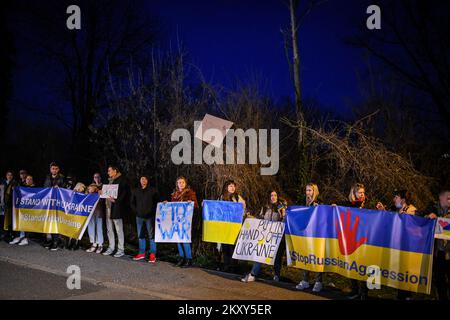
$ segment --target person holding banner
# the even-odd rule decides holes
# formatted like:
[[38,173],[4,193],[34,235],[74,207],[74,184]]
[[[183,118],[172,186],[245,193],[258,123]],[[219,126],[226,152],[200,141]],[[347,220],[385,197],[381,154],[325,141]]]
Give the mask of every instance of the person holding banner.
[[[19,237],[17,237],[9,244],[17,244],[20,246],[28,245],[28,240],[26,232],[22,231],[20,231],[20,233]],[[33,178],[31,175],[27,175],[24,180],[23,185],[24,187],[33,188],[35,187]]]
[[[279,222],[284,220],[285,215],[285,211],[287,207],[287,203],[285,200],[278,197],[278,192],[274,190],[270,192],[269,199],[268,203],[262,207],[260,212],[258,218],[270,221]],[[285,244],[284,235],[283,237],[275,257],[274,266],[274,276],[273,280],[278,282],[280,277],[281,271],[281,266],[282,258],[285,248],[282,244]],[[255,262],[250,273],[245,276],[241,281],[244,282],[251,282],[255,281],[257,276],[259,275],[262,264],[258,262]]]
[[[90,253],[94,252],[100,254],[103,250],[103,244],[104,240],[103,233],[103,221],[105,213],[105,200],[100,198],[89,222],[88,227],[88,231],[91,247],[86,250],[86,252]],[[88,194],[99,193],[99,188],[97,184],[93,183],[88,186]]]
[[[245,201],[242,197],[236,190],[236,183],[232,180],[227,180],[224,184],[222,189],[222,193],[218,200],[223,201],[228,201],[239,202],[243,204],[244,208],[244,220],[246,215],[246,205]],[[223,257],[223,271],[226,272],[234,271],[237,266],[237,260],[233,259],[232,258],[235,246],[230,244],[222,244],[218,243],[217,248],[219,252],[222,251]]]
[[[407,190],[395,190],[393,193],[393,200],[392,198],[393,205],[389,208],[380,202],[377,203],[376,208],[379,210],[396,212],[400,214],[410,214],[414,215],[417,213],[417,209],[414,205],[410,204],[410,200],[411,196]],[[397,297],[398,300],[407,300],[411,298],[411,292],[402,290],[398,290]]]
[[[110,197],[106,200],[106,219],[107,233],[109,245],[107,250],[102,255],[112,255],[115,250],[115,242],[114,227],[116,231],[118,239],[118,248],[114,256],[117,258],[124,256],[124,241],[123,218],[129,209],[129,186],[127,181],[120,171],[118,167],[114,165],[110,165],[108,168],[109,184],[117,184],[118,188],[117,199]],[[101,194],[102,191],[98,192]]]
[[[348,197],[348,201],[343,203],[342,206],[362,209],[364,207],[366,199],[365,194],[365,186],[361,183],[354,183],[351,188]],[[351,279],[351,291],[348,297],[353,300],[355,299],[366,300],[368,296],[368,290],[366,282],[362,281],[355,280]]]
[[[310,183],[306,185],[305,192],[305,199],[303,205],[308,207],[312,206],[316,206],[320,204],[319,201],[319,189],[316,183]],[[311,272],[307,270],[303,270],[303,279],[296,285],[296,289],[300,290],[304,290],[310,287],[309,278]],[[316,273],[315,282],[312,291],[317,293],[321,291],[323,286],[322,283],[323,273]]]
[[14,179],[14,175],[12,171],[6,171],[6,179],[4,183],[4,225],[3,227],[6,232],[6,236],[4,238],[6,242],[13,241],[14,237],[12,216],[13,210],[13,189],[18,185]]
[[396,212],[402,214],[411,214],[413,215],[417,213],[417,209],[414,205],[410,204],[410,197],[411,199],[410,193],[406,190],[395,190],[393,194],[393,200],[392,198],[393,205],[389,208],[380,202],[377,203],[376,208],[379,210]]
[[[176,179],[176,188],[172,194],[170,202],[194,202],[194,211],[199,208],[197,200],[196,193],[190,187],[186,178],[181,176]],[[191,247],[190,243],[179,243],[177,244],[180,257],[178,262],[177,262],[176,266],[181,267],[188,267],[192,266],[192,258]]]
[[[437,289],[438,299],[444,301],[448,301],[450,297],[450,240],[442,239],[436,239],[433,264],[435,277],[435,284]],[[443,189],[439,194],[439,202],[430,205],[425,211],[425,217],[430,219],[445,218],[450,219],[450,189]]]
[[[50,174],[48,174],[44,183],[44,188],[51,188],[55,187],[64,188],[66,184],[65,178],[60,172],[60,166],[55,162],[50,163]],[[47,249],[53,251],[57,251],[59,243],[61,243],[61,238],[56,234],[46,234],[46,240],[43,246]]]
[[4,235],[4,231],[2,226],[4,225],[4,195],[5,185],[2,183],[0,183],[0,240],[3,240]]
[[139,241],[139,251],[137,255],[133,257],[133,261],[139,261],[145,259],[146,247],[146,240],[143,231],[144,224],[147,231],[149,239],[149,263],[156,263],[156,243],[154,239],[154,226],[153,221],[155,221],[156,206],[159,201],[159,196],[157,190],[149,186],[149,176],[145,175],[141,175],[140,180],[140,187],[132,190],[131,197],[131,207],[136,216],[137,233]]

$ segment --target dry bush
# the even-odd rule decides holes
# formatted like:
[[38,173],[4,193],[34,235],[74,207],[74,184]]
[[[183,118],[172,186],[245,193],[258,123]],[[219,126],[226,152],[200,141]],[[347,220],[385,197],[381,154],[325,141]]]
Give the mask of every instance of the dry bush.
[[[355,182],[363,183],[366,187],[366,192],[368,196],[368,207],[374,207],[378,201],[391,205],[392,193],[395,189],[406,189],[412,193],[412,203],[420,209],[425,207],[433,197],[431,190],[433,180],[417,171],[410,160],[403,157],[398,154],[387,149],[381,141],[367,134],[364,127],[366,118],[351,125],[343,123],[335,124],[331,126],[330,123],[314,128],[307,126],[303,127],[308,137],[307,149],[310,154],[312,167],[311,171],[312,179],[317,182],[321,190],[322,200],[326,203],[337,203],[346,200],[351,186]],[[283,119],[284,122],[289,123],[292,127],[297,125],[288,119]]]

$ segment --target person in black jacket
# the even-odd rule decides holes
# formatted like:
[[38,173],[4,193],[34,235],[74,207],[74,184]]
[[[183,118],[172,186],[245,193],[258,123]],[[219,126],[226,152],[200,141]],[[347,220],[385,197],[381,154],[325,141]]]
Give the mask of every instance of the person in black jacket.
[[[66,183],[65,177],[60,173],[60,168],[58,164],[53,161],[50,165],[50,174],[48,174],[44,183],[44,188],[51,188],[55,187],[64,188]],[[58,234],[46,234],[46,240],[43,246],[51,251],[57,251],[59,243],[63,246],[61,238]]]
[[[116,231],[118,239],[118,250],[113,256],[117,258],[124,256],[124,242],[123,219],[122,219],[129,210],[130,195],[129,186],[126,177],[122,175],[118,167],[111,164],[108,168],[109,184],[114,184],[118,185],[118,193],[116,199],[109,197],[111,198],[106,199],[106,219],[108,242],[109,243],[108,248],[102,255],[111,255],[115,250],[115,242],[114,227]],[[98,192],[103,193],[103,189]]]
[[149,186],[150,178],[146,175],[142,175],[140,178],[140,186],[132,191],[131,198],[131,207],[136,216],[136,222],[139,241],[139,253],[132,259],[136,261],[145,259],[146,245],[146,241],[143,230],[143,226],[145,225],[149,238],[149,246],[150,250],[149,255],[149,262],[152,263],[156,262],[156,244],[154,240],[154,226],[153,222],[155,219],[156,206],[159,200],[159,196],[157,190]]
[[11,242],[14,238],[15,233],[13,230],[13,217],[12,219],[13,211],[13,189],[17,186],[17,182],[14,179],[14,175],[12,171],[6,171],[6,179],[4,183],[4,223],[3,227],[6,232],[4,239],[7,242]]
[[[434,284],[437,290],[438,300],[447,301],[450,299],[450,240],[440,239],[436,239],[433,260],[433,277],[436,280]],[[420,215],[425,215],[425,217],[430,219],[445,218],[450,218],[450,188],[443,188],[439,194],[439,198],[437,202],[429,205],[425,211]]]

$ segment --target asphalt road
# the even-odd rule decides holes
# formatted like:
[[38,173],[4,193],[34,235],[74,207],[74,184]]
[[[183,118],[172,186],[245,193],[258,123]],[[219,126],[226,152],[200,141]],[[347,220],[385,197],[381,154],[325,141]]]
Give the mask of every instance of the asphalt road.
[[[292,284],[282,283],[275,283],[271,281],[259,281],[252,283],[242,283],[239,279],[239,275],[228,274],[210,270],[197,268],[180,269],[167,262],[159,261],[155,264],[150,264],[146,262],[133,262],[129,256],[118,258],[91,253],[87,253],[82,250],[74,251],[61,250],[54,252],[50,252],[36,243],[32,242],[27,246],[10,245],[2,241],[0,245],[0,299],[86,299],[90,300],[99,299],[131,299],[135,300],[152,299],[180,299],[251,300],[255,299],[262,300],[270,299],[283,300],[313,300],[330,298],[326,293],[322,295],[316,295],[306,292],[300,292],[294,289]],[[79,266],[81,273],[81,288],[69,290],[66,283],[68,277],[67,268],[72,265]]]

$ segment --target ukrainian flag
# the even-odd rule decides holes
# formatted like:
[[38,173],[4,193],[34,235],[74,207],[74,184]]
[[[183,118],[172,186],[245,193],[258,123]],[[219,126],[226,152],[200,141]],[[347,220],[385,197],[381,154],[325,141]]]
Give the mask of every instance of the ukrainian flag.
[[316,272],[334,272],[349,278],[364,281],[373,279],[383,285],[409,291],[425,293],[429,294],[431,289],[432,256],[433,248],[434,229],[436,221],[412,215],[399,214],[391,212],[333,206],[320,205],[313,207],[290,206],[286,212],[285,226],[288,265]]
[[211,242],[227,244],[234,244],[239,234],[242,223],[244,211],[243,203],[226,201],[204,200],[203,203],[203,235],[202,240],[206,242]]
[[34,188],[19,187],[14,188],[13,197],[14,202],[13,213],[13,230],[18,231],[45,233],[60,234],[77,239],[81,239],[97,203],[99,198],[98,194],[87,194],[78,193],[68,189],[58,188]]

